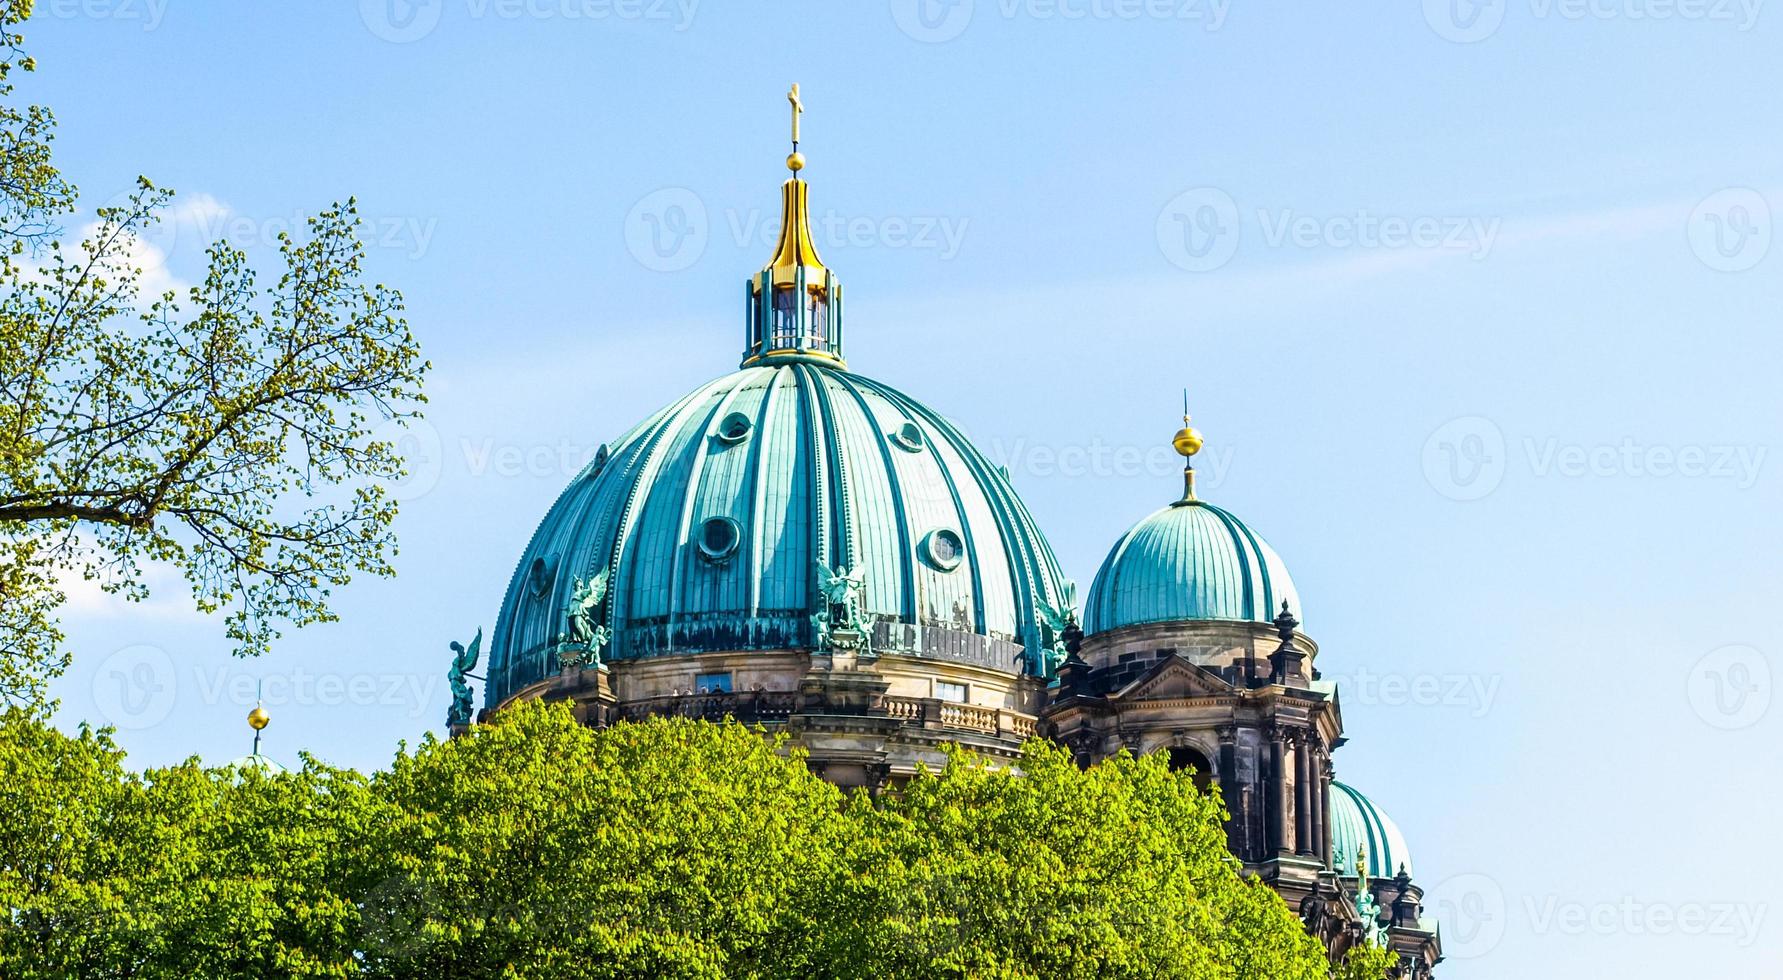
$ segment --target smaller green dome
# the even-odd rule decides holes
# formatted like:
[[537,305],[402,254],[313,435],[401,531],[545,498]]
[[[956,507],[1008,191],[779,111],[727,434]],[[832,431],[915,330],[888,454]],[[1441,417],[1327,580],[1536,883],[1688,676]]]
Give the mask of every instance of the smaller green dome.
[[1183,500],[1157,511],[1134,526],[1115,545],[1098,572],[1090,590],[1085,613],[1085,630],[1092,634],[1127,626],[1161,622],[1214,620],[1270,623],[1279,612],[1284,599],[1295,616],[1305,619],[1300,600],[1284,563],[1264,540],[1230,512],[1198,500]]
[[288,771],[285,767],[258,752],[231,760],[220,768],[242,771],[256,769],[269,776],[280,775]]
[[1386,879],[1394,877],[1402,867],[1410,875],[1413,870],[1411,852],[1397,825],[1363,794],[1342,782],[1332,781],[1329,802],[1329,813],[1333,858],[1340,873],[1353,874],[1356,854],[1362,850],[1368,875],[1372,878]]

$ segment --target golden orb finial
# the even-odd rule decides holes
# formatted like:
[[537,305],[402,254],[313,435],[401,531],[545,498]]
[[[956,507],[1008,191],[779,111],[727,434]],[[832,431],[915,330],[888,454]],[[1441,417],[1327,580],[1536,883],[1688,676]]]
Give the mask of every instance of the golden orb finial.
[[1187,424],[1189,420],[1185,415],[1183,428],[1179,429],[1173,438],[1173,447],[1178,454],[1188,458],[1197,454],[1203,446],[1204,442],[1202,434],[1197,430]]
[[270,714],[259,704],[247,715],[248,724],[257,732],[266,728],[270,722]]
[[1191,417],[1188,411],[1188,391],[1184,389],[1184,403],[1183,426],[1175,434],[1172,440],[1174,450],[1185,459],[1184,480],[1184,493],[1179,503],[1186,504],[1196,501],[1193,464],[1192,458],[1203,448],[1204,441],[1201,433],[1190,425]]
[[1188,409],[1188,392],[1185,387],[1183,397],[1184,401],[1183,426],[1173,437],[1173,446],[1178,454],[1186,457],[1192,457],[1200,451],[1203,445],[1203,438],[1201,433],[1190,425],[1191,419]]

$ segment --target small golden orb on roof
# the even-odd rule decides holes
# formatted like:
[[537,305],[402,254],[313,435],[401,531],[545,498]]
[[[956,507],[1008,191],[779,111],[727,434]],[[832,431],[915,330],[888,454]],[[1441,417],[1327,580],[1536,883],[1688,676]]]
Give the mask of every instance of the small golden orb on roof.
[[795,173],[802,170],[805,165],[805,159],[802,153],[796,151],[788,155],[786,162],[789,169]]
[[256,731],[265,729],[270,721],[270,715],[262,706],[256,706],[247,717],[249,725]]
[[1198,453],[1203,445],[1203,438],[1201,433],[1192,427],[1186,425],[1176,433],[1173,439],[1173,447],[1178,454],[1186,457],[1190,457]]

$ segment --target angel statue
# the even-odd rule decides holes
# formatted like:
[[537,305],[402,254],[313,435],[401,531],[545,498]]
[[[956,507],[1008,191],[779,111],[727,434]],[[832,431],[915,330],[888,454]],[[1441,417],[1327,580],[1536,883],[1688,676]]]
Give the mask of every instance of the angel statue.
[[[824,596],[826,618],[831,629],[858,629],[860,622],[860,599],[866,576],[866,569],[858,567],[851,569],[839,568],[833,569],[817,560],[819,592]],[[842,611],[839,617],[835,612],[838,606]]]
[[603,568],[589,580],[576,578],[565,608],[568,630],[564,638],[570,648],[559,656],[564,666],[579,667],[599,664],[600,650],[608,641],[610,634],[606,625],[597,622],[597,614],[608,593],[608,569]]
[[1060,606],[1056,608],[1043,599],[1037,600],[1037,608],[1044,627],[1043,639],[1046,649],[1042,656],[1040,676],[1052,676],[1058,668],[1070,655],[1072,642],[1081,635],[1077,605],[1077,588],[1075,582],[1066,581],[1061,589]]
[[466,682],[466,677],[475,677],[468,672],[475,669],[479,661],[482,635],[480,627],[468,648],[455,641],[449,642],[449,648],[453,651],[454,657],[448,676],[453,695],[453,700],[448,712],[448,727],[455,727],[469,724],[471,720],[473,691]]
[[593,644],[596,637],[596,612],[606,597],[608,577],[608,570],[604,568],[592,578],[586,581],[580,578],[575,579],[571,593],[566,603],[565,612],[568,624],[568,632],[565,639],[569,642],[585,646]]

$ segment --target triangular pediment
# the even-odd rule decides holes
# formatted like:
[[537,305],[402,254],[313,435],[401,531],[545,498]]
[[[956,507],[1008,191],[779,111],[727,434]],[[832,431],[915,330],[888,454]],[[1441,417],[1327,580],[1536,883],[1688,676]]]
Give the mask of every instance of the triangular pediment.
[[1128,701],[1177,699],[1229,694],[1234,689],[1217,674],[1193,663],[1180,655],[1174,655],[1163,660],[1114,694],[1110,698]]

